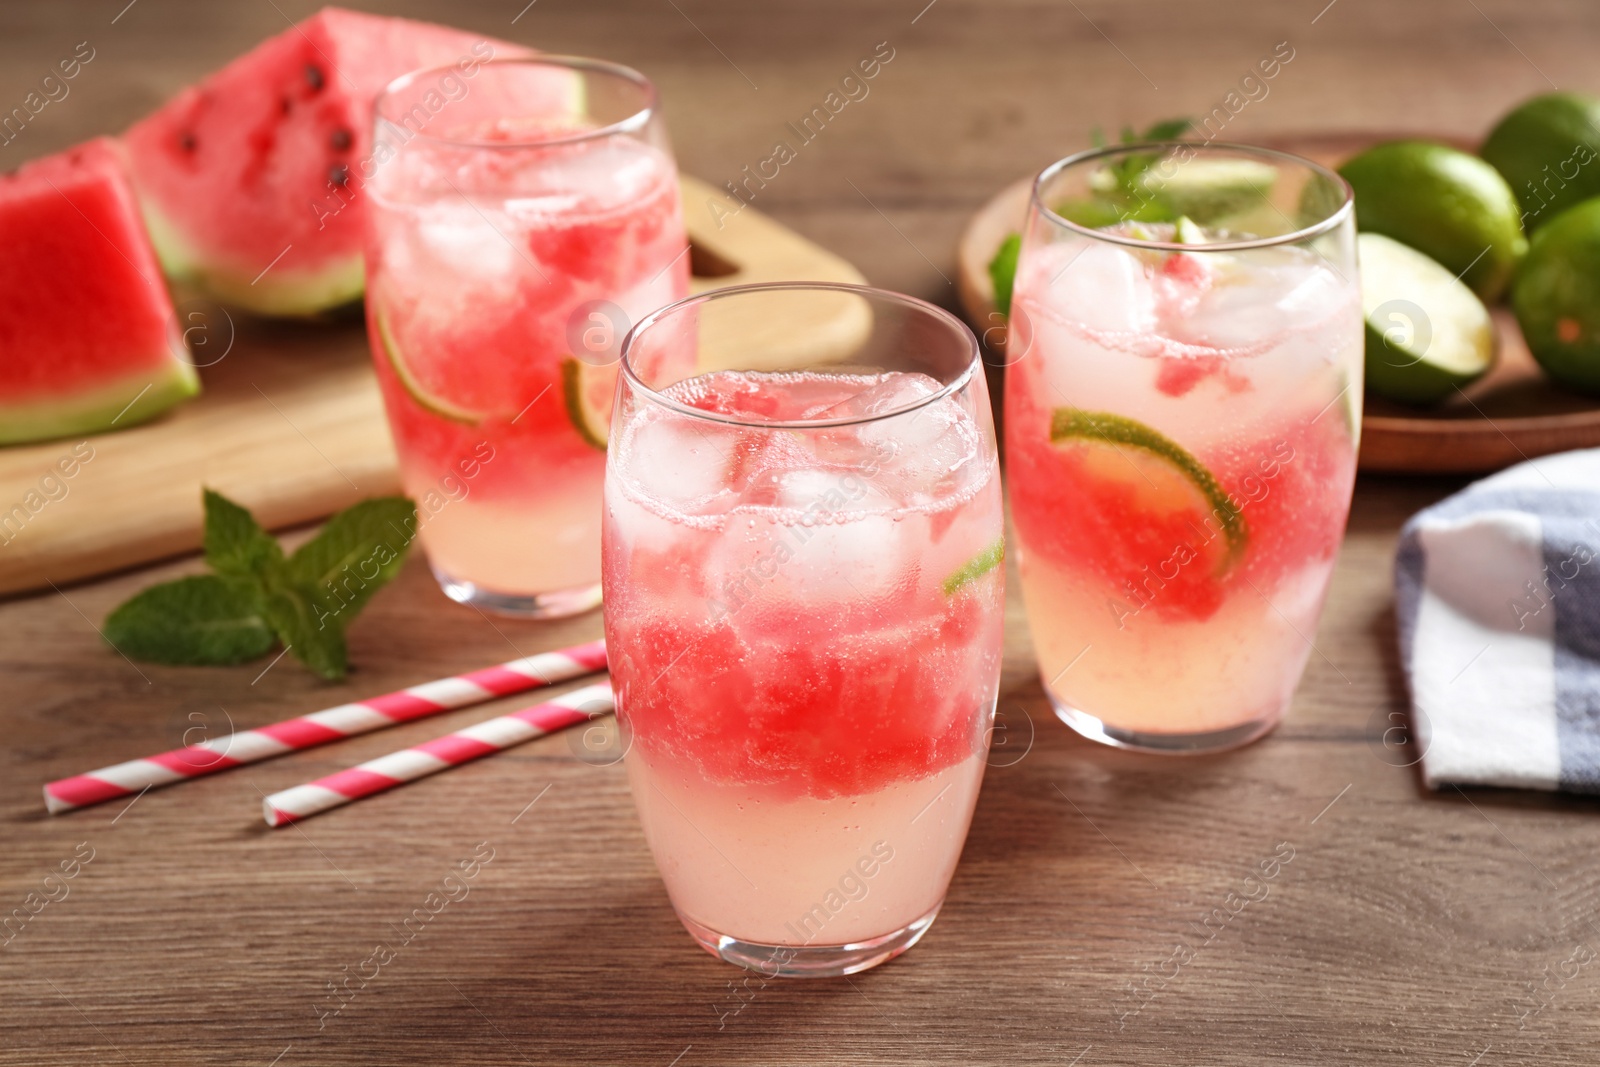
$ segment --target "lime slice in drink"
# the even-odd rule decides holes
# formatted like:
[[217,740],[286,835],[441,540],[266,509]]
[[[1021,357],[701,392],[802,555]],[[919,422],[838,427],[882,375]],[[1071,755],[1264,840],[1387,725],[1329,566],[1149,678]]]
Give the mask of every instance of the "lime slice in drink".
[[1499,172],[1479,158],[1442,144],[1420,141],[1398,141],[1378,145],[1349,160],[1338,169],[1354,190],[1357,224],[1361,231],[1383,234],[1419,250],[1462,279],[1484,301],[1498,300],[1509,284],[1518,261],[1527,250],[1517,199]]
[[1377,394],[1399,401],[1430,404],[1487,372],[1496,355],[1496,335],[1488,311],[1468,287],[1443,266],[1421,253],[1380,234],[1364,233],[1358,236],[1363,311],[1366,323],[1365,372],[1367,385]]
[[574,428],[584,442],[599,450],[607,449],[614,393],[618,371],[617,363],[597,367],[572,357],[565,357],[561,363],[562,389],[566,410]]
[[396,343],[386,320],[380,311],[375,317],[383,357],[394,372],[403,389],[420,407],[441,418],[466,425],[479,425],[489,414],[467,409],[429,391],[420,381],[409,366]]
[[1187,511],[1198,515],[1203,525],[1192,531],[1197,538],[1206,539],[1214,532],[1221,532],[1228,551],[1217,563],[1219,573],[1241,558],[1249,540],[1245,519],[1212,473],[1181,445],[1145,424],[1117,414],[1061,407],[1053,411],[1050,436],[1055,447],[1081,449],[1088,474],[1098,482],[1122,484],[1130,523],[1156,515],[1175,515]]
[[969,560],[944,580],[942,587],[946,596],[952,596],[999,566],[1004,560],[1004,541],[1002,537]]

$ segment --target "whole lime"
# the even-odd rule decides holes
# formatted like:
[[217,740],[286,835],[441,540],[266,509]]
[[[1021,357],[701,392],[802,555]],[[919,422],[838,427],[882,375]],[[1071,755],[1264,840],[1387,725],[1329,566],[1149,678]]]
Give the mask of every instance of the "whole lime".
[[1399,141],[1380,144],[1348,160],[1338,171],[1354,189],[1358,229],[1388,236],[1429,256],[1460,278],[1482,299],[1491,303],[1503,294],[1528,243],[1521,228],[1518,202],[1498,171],[1481,159],[1442,144],[1423,141]]
[[1531,98],[1501,119],[1483,144],[1480,155],[1503,175],[1522,206],[1524,227],[1531,233],[1567,208],[1600,193],[1600,99],[1575,93],[1552,93]]
[[1512,293],[1512,304],[1529,348],[1551,378],[1586,392],[1600,393],[1600,199],[1591,199],[1556,216],[1535,233],[1528,253],[1517,274]]

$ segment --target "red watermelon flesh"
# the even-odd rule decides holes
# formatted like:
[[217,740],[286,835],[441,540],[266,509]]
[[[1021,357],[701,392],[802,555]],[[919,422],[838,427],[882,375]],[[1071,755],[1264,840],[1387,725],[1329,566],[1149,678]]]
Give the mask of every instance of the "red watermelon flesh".
[[352,301],[362,294],[363,185],[372,172],[371,131],[374,98],[394,79],[415,69],[455,65],[468,92],[484,60],[529,54],[522,46],[428,23],[327,8],[248,52],[131,128],[124,137],[134,181],[163,266],[172,277],[190,281],[220,299],[266,315],[308,315]]
[[0,178],[0,353],[0,445],[123,427],[150,418],[199,390],[194,367],[178,356],[184,351],[160,267],[144,227],[115,142],[101,138],[26,165]]

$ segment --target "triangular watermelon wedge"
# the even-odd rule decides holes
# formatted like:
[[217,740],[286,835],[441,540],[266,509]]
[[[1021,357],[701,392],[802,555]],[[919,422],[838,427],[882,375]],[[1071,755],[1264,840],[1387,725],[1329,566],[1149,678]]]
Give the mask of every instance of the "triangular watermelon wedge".
[[185,353],[167,290],[114,141],[100,138],[0,177],[0,423],[0,444],[95,432],[142,422],[199,391],[198,378]]
[[187,89],[124,134],[131,172],[162,264],[171,278],[190,282],[218,299],[265,315],[306,316],[355,300],[362,294],[363,184],[372,166],[371,131],[374,99],[395,77],[420,68],[457,65],[466,92],[484,60],[531,54],[522,46],[428,23],[328,8],[268,40],[200,83]]

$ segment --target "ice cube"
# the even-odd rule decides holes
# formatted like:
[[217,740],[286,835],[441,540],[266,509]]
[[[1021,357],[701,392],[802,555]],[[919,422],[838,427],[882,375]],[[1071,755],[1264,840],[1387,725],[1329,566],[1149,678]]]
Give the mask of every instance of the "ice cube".
[[[511,295],[519,276],[518,252],[511,242],[517,239],[516,231],[502,214],[496,223],[494,215],[499,214],[493,207],[479,208],[462,197],[455,202],[444,200],[432,202],[419,211],[415,252],[420,264],[428,263],[446,279],[452,288],[473,288],[475,300],[491,300]],[[487,292],[476,288],[481,285],[489,287]]]
[[[809,438],[817,458],[826,464],[869,474],[878,471],[908,446],[901,436],[910,433],[915,437],[915,424],[927,410],[926,406],[907,413],[856,424],[810,431]],[[895,373],[840,402],[808,411],[806,417],[815,419],[870,418],[913,404],[943,388],[935,379],[923,374]],[[937,436],[938,428],[930,428],[923,436]]]
[[662,411],[647,414],[631,427],[615,463],[635,490],[653,502],[685,515],[700,515],[712,510],[732,496],[730,477],[745,446],[739,429]]
[[768,469],[756,475],[740,495],[740,506],[780,510],[785,513],[779,521],[804,526],[811,526],[839,521],[849,513],[890,510],[897,502],[865,472],[849,468],[803,468],[799,469]]
[[866,387],[844,400],[827,407],[808,411],[804,418],[820,420],[878,416],[910,405],[939,391],[941,384],[928,375],[919,373],[893,372],[873,379],[865,377]]
[[835,516],[836,521],[802,528],[796,535],[798,542],[793,563],[796,589],[809,601],[857,602],[884,598],[915,580],[917,563],[916,547],[907,544],[906,533],[923,529],[920,524],[901,524],[887,514],[855,514]]
[[1136,334],[1150,331],[1155,317],[1155,294],[1146,264],[1136,252],[1112,243],[1062,241],[1031,251],[1025,277],[1019,280],[1018,293],[1032,315],[1036,309],[1093,330]]
[[1233,255],[1215,287],[1194,307],[1174,337],[1209,347],[1261,351],[1279,342],[1287,331],[1322,319],[1343,302],[1346,286],[1329,266],[1313,259],[1313,254],[1295,248]]
[[960,492],[970,480],[982,475],[977,462],[979,454],[979,438],[973,426],[965,420],[947,422],[937,437],[905,451],[901,462],[889,470],[897,479],[901,499],[910,506],[928,505]]

